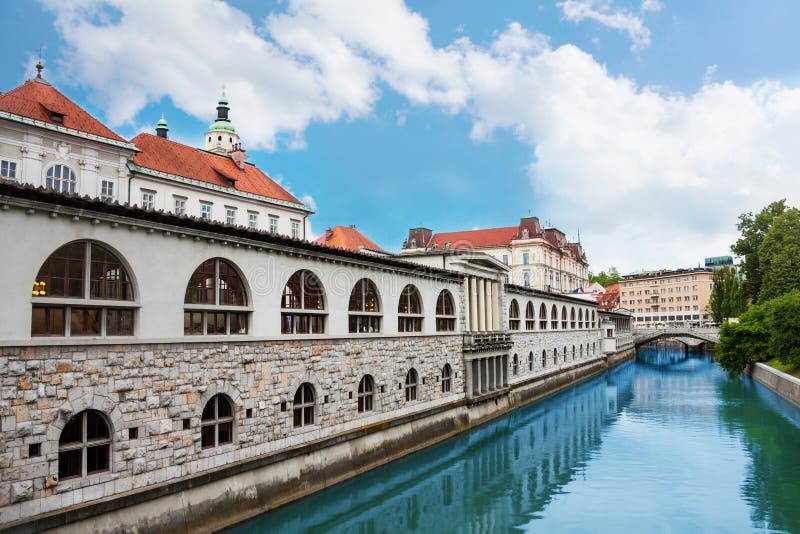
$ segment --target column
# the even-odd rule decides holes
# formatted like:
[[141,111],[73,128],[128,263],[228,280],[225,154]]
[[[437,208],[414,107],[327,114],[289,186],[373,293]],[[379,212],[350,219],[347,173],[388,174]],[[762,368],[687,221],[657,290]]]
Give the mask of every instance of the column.
[[502,358],[502,386],[507,388],[508,384],[508,355],[504,355]]
[[487,390],[488,379],[487,360],[486,358],[480,358],[480,368],[481,372],[480,377],[480,389],[481,393],[485,393]]
[[466,277],[463,284],[463,291],[464,297],[463,302],[463,306],[465,321],[465,331],[471,331],[470,302],[471,302],[470,295],[470,290],[469,277]]
[[479,360],[472,360],[467,367],[470,371],[471,380],[467,383],[471,384],[471,396],[478,396],[480,393],[480,377]]
[[477,282],[477,289],[478,317],[478,328],[481,332],[486,330],[486,317],[485,286],[485,282],[483,278],[479,278]]
[[487,358],[487,368],[488,366],[487,373],[488,389],[491,391],[496,389],[496,381],[495,377],[496,375],[495,371],[496,369],[495,358]]
[[492,317],[494,318],[494,322],[492,325],[492,330],[500,330],[500,284],[496,282],[492,282],[492,310],[493,308]]
[[485,284],[486,292],[486,303],[487,315],[486,324],[487,330],[495,330],[494,326],[493,305],[493,285],[490,281]]
[[470,291],[470,327],[471,331],[477,331],[478,329],[477,299],[477,280],[473,277],[469,277]]

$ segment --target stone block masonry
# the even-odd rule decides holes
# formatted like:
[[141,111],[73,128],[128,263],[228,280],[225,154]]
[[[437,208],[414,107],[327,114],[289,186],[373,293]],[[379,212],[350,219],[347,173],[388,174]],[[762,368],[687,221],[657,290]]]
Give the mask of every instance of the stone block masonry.
[[[0,524],[131,491],[146,488],[329,437],[364,426],[426,410],[463,399],[462,338],[458,335],[347,340],[301,340],[243,343],[185,343],[156,345],[0,348],[0,422]],[[111,464],[109,471],[57,481],[60,431],[73,415],[87,409],[103,413],[112,431]],[[226,395],[234,405],[233,443],[205,449],[201,447],[201,415],[208,400],[218,393]],[[302,383],[311,383],[315,391],[314,424],[295,428],[292,407],[295,392]],[[357,408],[359,380],[366,374],[372,375],[375,386],[373,410],[359,413]],[[406,401],[404,378],[412,366],[418,373],[416,400]],[[452,367],[450,391],[442,392],[441,377],[445,363]]]

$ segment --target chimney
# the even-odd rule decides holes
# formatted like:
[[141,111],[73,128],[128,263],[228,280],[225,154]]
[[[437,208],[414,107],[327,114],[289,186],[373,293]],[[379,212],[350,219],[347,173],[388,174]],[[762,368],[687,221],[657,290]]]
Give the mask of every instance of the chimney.
[[237,143],[233,145],[233,148],[229,154],[231,158],[240,170],[244,172],[244,167],[246,159],[246,151],[241,147],[241,143]]

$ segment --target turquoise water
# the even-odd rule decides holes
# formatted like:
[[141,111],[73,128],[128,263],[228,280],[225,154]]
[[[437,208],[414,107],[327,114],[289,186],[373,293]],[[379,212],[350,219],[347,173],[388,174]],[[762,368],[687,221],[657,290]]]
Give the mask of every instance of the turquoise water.
[[724,532],[800,532],[800,411],[762,386],[748,379],[730,379],[704,354],[684,355],[682,350],[643,349],[636,360],[474,430],[232,528],[231,533],[269,532],[274,533],[325,532],[360,533],[429,532],[433,533],[556,532],[689,533]]

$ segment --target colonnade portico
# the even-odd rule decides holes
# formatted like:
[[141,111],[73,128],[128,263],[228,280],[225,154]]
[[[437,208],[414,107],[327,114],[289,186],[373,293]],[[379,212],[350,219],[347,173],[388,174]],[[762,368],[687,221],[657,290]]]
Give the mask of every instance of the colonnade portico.
[[477,331],[481,332],[501,330],[500,323],[500,307],[499,303],[500,293],[500,284],[495,280],[474,276],[467,276],[464,282],[465,320],[466,331]]
[[503,388],[508,387],[508,354],[474,358],[466,367],[467,375],[467,385],[471,397],[475,397],[498,390]]

